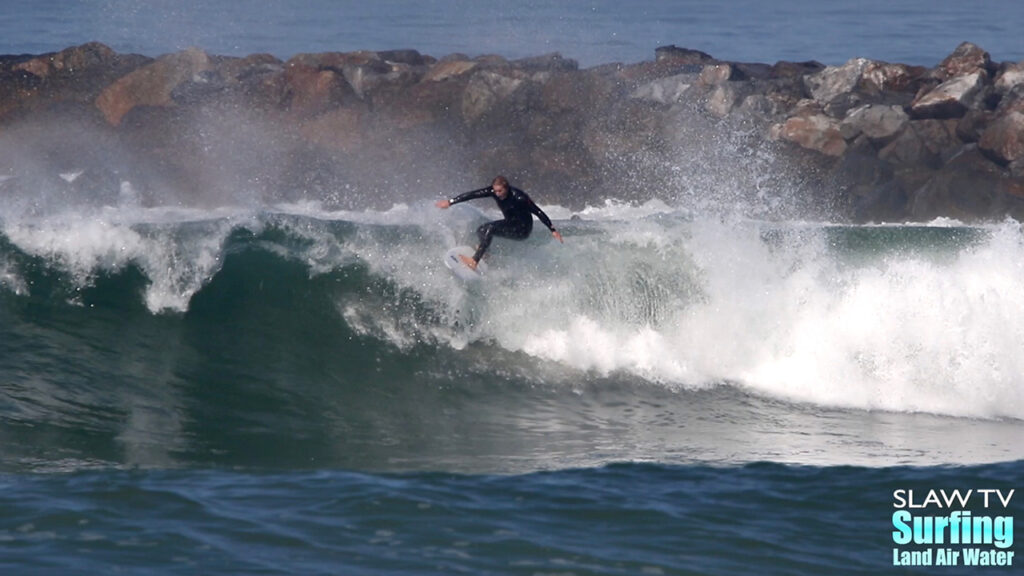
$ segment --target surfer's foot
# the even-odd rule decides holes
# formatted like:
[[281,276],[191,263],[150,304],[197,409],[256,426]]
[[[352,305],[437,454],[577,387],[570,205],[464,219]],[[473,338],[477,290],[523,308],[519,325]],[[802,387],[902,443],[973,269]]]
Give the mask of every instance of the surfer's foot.
[[477,268],[477,261],[476,261],[470,257],[460,254],[459,257],[460,259],[466,266],[475,271]]

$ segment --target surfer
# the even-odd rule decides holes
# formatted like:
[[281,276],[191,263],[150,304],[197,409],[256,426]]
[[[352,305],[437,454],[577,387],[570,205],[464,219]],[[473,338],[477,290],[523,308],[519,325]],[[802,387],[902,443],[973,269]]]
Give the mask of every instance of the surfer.
[[464,193],[453,198],[441,200],[436,203],[437,208],[446,209],[454,204],[478,198],[493,197],[505,218],[489,222],[480,226],[477,231],[479,243],[472,258],[462,255],[458,256],[468,267],[474,270],[486,251],[495,235],[516,240],[527,239],[532,231],[533,223],[532,214],[536,216],[551,232],[553,237],[563,242],[561,234],[554,228],[549,218],[531,199],[523,190],[511,186],[505,177],[500,175],[495,178],[490,186]]

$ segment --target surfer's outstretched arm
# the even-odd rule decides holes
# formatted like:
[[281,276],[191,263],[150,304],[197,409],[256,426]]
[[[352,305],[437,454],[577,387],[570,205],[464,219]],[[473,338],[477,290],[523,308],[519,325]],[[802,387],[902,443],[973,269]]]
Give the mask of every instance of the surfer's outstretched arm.
[[440,208],[445,209],[455,204],[469,200],[487,197],[493,195],[493,188],[489,186],[487,187],[471,191],[470,191],[448,199],[440,200],[435,205]]

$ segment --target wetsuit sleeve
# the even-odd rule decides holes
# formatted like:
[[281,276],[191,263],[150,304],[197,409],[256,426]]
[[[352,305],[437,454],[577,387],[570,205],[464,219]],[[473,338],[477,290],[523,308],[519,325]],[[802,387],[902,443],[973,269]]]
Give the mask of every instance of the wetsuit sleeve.
[[449,203],[452,205],[469,200],[487,197],[493,194],[493,188],[489,186],[487,187],[467,192],[464,193],[449,199]]
[[554,228],[550,219],[531,199],[527,198],[527,202],[530,210],[552,233],[557,229]]

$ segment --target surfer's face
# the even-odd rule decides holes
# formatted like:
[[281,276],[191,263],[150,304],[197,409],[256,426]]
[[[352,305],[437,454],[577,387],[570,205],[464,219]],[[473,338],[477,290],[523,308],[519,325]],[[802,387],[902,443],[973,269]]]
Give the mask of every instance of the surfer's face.
[[496,195],[499,199],[503,199],[508,195],[508,190],[506,186],[502,184],[493,184],[492,187]]

